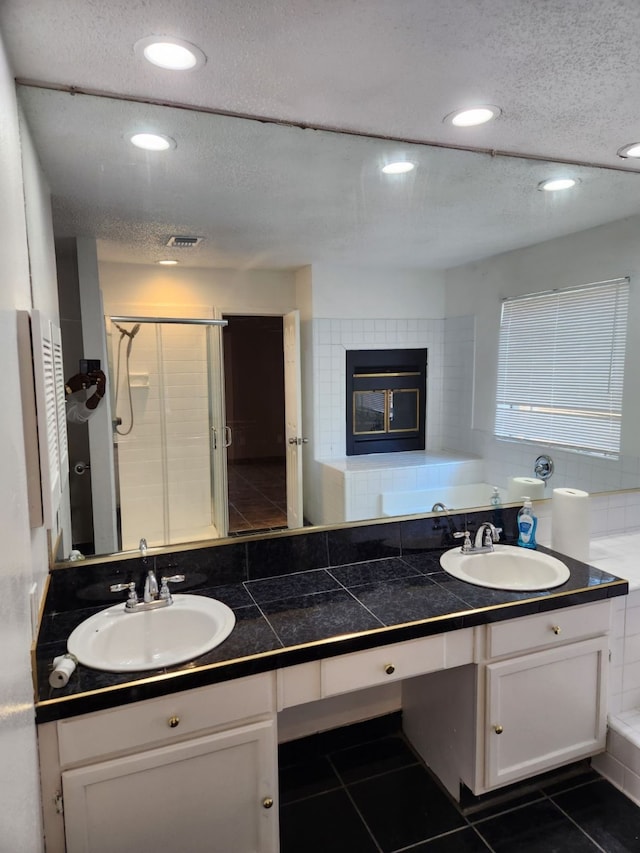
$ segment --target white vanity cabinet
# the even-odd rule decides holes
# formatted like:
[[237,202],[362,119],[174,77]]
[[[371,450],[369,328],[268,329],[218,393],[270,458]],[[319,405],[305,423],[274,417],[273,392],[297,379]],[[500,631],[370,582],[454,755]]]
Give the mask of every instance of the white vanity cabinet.
[[42,790],[47,853],[137,853],[148,850],[230,853],[275,853],[279,850],[277,783],[277,714],[302,714],[310,731],[319,731],[335,710],[335,700],[355,706],[369,692],[372,712],[381,692],[402,706],[405,734],[454,798],[459,798],[461,781],[477,795],[604,750],[606,730],[606,679],[611,603],[601,601],[388,644],[92,713],[39,725]]
[[[189,851],[193,853],[278,853],[277,747],[274,674],[268,673],[52,723],[40,727],[42,766],[47,768],[43,781],[47,853],[138,853],[145,850]],[[64,811],[64,815],[56,814],[56,805]]]
[[403,686],[404,725],[408,738],[454,797],[459,798],[461,780],[477,795],[600,752],[606,747],[606,683],[610,602],[600,602],[539,614],[476,628],[476,663],[409,682]]
[[606,721],[604,696],[605,682],[604,672],[608,649],[607,638],[600,637],[536,653],[488,664],[484,668],[486,696],[484,722],[485,758],[482,777],[476,780],[476,792],[481,788],[491,789],[532,776],[558,766],[599,752],[605,747]]

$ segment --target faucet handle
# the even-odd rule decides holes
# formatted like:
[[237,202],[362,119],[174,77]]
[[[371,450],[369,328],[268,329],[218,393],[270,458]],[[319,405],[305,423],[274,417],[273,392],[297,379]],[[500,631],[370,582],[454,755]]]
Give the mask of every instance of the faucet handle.
[[495,543],[499,542],[500,538],[500,533],[502,532],[502,528],[497,528],[493,526],[489,526],[485,528],[484,541],[484,545],[491,546]]
[[135,582],[132,581],[128,583],[118,583],[110,585],[110,592],[118,592],[128,590],[128,594],[127,605],[135,605],[138,601]]
[[461,550],[462,552],[466,552],[471,551],[472,547],[471,542],[470,535],[469,531],[458,531],[453,533],[454,538],[464,538],[463,545],[462,543]]
[[185,578],[185,574],[177,574],[172,576],[163,576],[161,579],[161,586],[159,595],[160,599],[165,600],[169,599],[171,596],[168,584],[171,583],[177,583],[184,582]]

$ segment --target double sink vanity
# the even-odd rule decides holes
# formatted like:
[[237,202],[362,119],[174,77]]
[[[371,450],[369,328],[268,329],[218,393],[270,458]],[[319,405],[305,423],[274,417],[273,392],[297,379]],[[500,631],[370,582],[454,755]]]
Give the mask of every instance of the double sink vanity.
[[[397,686],[406,737],[453,796],[459,798],[462,784],[478,795],[604,750],[606,731],[606,688],[611,598],[628,593],[627,581],[543,548],[527,553],[504,544],[462,560],[437,518],[400,520],[242,541],[132,559],[111,559],[52,570],[35,658],[38,725],[47,852],[169,850],[278,851],[277,724],[290,712],[307,715],[311,732],[328,702],[351,702]],[[114,606],[111,588],[143,583],[150,569],[155,575],[185,576],[171,606],[125,614],[123,602]],[[75,630],[78,666],[65,687],[51,688],[48,680],[53,658],[64,653]],[[194,658],[183,642],[199,643],[209,619],[227,636]],[[505,507],[498,518],[507,542],[515,541],[515,511]],[[474,532],[486,519],[486,511],[452,519],[459,529]],[[164,655],[137,669],[152,648]],[[530,562],[517,579],[522,558]]]

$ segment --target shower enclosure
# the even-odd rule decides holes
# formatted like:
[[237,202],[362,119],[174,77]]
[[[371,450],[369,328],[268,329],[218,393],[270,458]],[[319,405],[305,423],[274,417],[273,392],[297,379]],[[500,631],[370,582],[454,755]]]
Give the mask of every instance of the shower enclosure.
[[224,424],[224,394],[221,381],[221,326],[227,323],[221,320],[167,318],[111,317],[107,327],[119,525],[122,550],[135,549],[143,536],[151,546],[219,537],[227,534],[226,468],[225,447],[230,439]]

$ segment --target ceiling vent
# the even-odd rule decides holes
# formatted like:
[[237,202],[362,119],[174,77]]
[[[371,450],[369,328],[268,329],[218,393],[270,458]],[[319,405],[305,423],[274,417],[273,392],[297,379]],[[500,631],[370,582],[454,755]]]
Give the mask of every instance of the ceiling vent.
[[183,236],[171,236],[166,244],[168,247],[185,248],[190,248],[195,246],[202,242],[203,237]]

